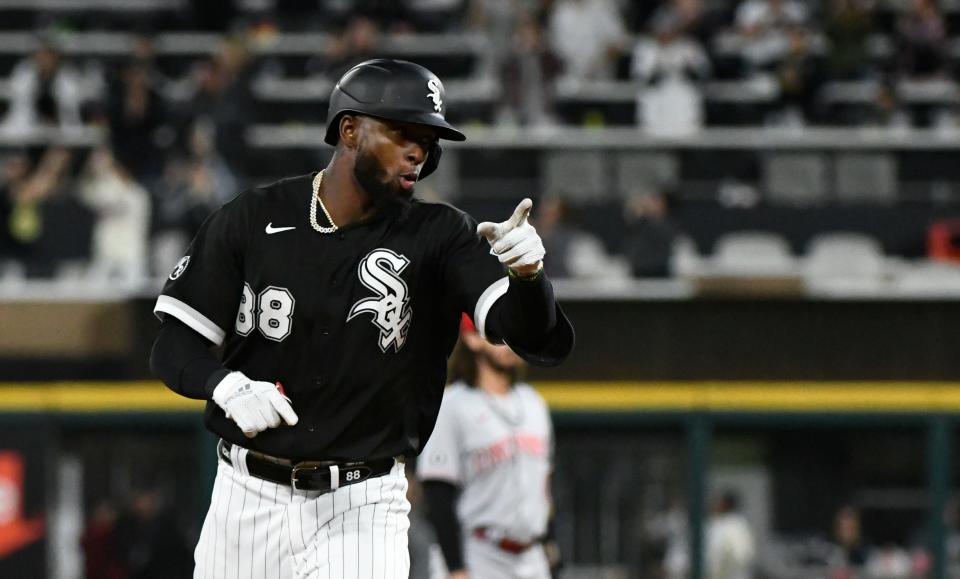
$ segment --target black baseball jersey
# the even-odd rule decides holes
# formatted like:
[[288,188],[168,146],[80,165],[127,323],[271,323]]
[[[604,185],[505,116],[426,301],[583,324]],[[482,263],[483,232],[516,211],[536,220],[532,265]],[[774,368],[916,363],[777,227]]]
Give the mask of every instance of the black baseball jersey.
[[172,315],[223,349],[223,365],[258,381],[280,382],[300,420],[294,427],[281,424],[248,440],[217,404],[208,401],[204,417],[208,428],[228,441],[269,454],[293,459],[374,458],[419,452],[434,426],[446,377],[446,361],[456,340],[461,312],[469,312],[482,332],[492,303],[507,292],[508,280],[504,269],[476,231],[474,219],[449,205],[416,201],[326,234],[315,231],[309,221],[313,175],[287,179],[243,193],[208,217],[184,257],[171,274],[155,306],[157,316]]

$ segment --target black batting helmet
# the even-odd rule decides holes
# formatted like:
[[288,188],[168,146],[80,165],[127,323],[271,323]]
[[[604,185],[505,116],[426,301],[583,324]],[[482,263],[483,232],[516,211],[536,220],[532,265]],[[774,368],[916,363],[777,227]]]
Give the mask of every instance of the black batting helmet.
[[[444,87],[438,77],[423,66],[407,61],[388,59],[373,59],[361,63],[353,67],[342,76],[332,91],[329,104],[325,142],[335,146],[339,139],[339,121],[344,114],[355,113],[383,119],[426,125],[435,128],[440,138],[464,142],[466,136],[445,120],[446,104]],[[437,168],[442,152],[441,146],[437,143],[432,146],[420,174],[421,180]]]

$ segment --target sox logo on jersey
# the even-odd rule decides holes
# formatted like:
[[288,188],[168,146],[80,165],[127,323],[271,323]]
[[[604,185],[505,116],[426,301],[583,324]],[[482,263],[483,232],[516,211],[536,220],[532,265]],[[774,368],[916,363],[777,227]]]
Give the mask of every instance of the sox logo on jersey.
[[408,258],[389,249],[379,248],[367,254],[361,261],[358,268],[358,275],[364,286],[377,293],[378,297],[364,298],[353,304],[346,322],[363,313],[373,313],[372,323],[380,329],[379,346],[384,354],[392,344],[396,353],[404,346],[412,317],[407,285],[400,275],[410,262]]

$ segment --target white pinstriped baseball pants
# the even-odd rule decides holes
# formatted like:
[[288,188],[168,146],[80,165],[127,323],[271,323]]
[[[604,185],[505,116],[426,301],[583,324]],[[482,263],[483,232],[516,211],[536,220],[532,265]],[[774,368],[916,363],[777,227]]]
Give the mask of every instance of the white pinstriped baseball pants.
[[301,491],[250,476],[246,471],[246,449],[234,445],[231,450],[231,466],[220,459],[210,505],[195,553],[195,579],[408,579],[409,557],[407,542],[409,503],[406,498],[407,484],[402,463],[397,463],[390,473],[325,494],[314,491]]

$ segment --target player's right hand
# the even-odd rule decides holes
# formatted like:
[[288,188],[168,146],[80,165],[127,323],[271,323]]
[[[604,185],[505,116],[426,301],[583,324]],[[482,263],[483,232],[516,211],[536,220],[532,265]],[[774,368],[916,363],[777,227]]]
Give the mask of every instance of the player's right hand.
[[518,205],[509,219],[501,223],[483,222],[477,225],[477,233],[483,236],[491,246],[491,253],[497,256],[499,261],[518,274],[524,276],[537,272],[540,268],[545,254],[545,250],[541,239],[536,230],[527,220],[532,206],[532,201],[528,198],[524,198]]
[[253,437],[264,430],[280,426],[281,420],[292,426],[298,422],[298,418],[291,406],[289,399],[285,397],[274,383],[251,380],[241,372],[235,371],[224,377],[214,390],[213,399],[238,426],[247,437]]

